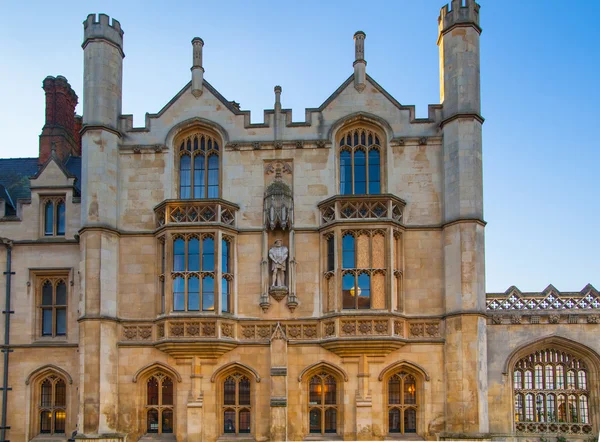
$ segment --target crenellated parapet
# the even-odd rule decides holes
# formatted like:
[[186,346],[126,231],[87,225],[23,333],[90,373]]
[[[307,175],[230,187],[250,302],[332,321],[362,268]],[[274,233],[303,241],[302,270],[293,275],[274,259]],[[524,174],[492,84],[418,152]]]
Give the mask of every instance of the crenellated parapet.
[[104,40],[117,46],[122,53],[123,49],[123,36],[124,32],[122,29],[119,21],[113,18],[111,23],[109,15],[102,14],[89,14],[83,23],[84,27],[84,41],[82,45],[84,49],[88,42],[92,40]]
[[474,25],[479,31],[479,13],[480,5],[474,0],[465,0],[465,5],[462,7],[463,0],[452,0],[451,5],[451,9],[449,9],[449,5],[446,5],[441,8],[440,15],[438,19],[439,29],[440,34],[443,34],[452,28],[457,25]]

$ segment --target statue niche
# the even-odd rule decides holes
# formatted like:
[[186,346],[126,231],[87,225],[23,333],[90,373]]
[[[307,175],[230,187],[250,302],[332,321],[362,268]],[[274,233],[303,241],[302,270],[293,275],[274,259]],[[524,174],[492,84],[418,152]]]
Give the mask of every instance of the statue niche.
[[[279,302],[290,293],[291,267],[288,262],[290,258],[290,250],[284,243],[290,245],[293,237],[293,217],[294,213],[293,194],[290,185],[283,181],[282,173],[291,174],[291,167],[288,163],[281,161],[273,161],[267,165],[265,172],[267,176],[273,173],[275,174],[274,180],[267,186],[264,197],[264,226],[267,243],[271,245],[268,249],[268,265],[269,273],[267,277],[268,294]],[[264,300],[265,308],[268,302]],[[283,232],[289,231],[287,235]]]

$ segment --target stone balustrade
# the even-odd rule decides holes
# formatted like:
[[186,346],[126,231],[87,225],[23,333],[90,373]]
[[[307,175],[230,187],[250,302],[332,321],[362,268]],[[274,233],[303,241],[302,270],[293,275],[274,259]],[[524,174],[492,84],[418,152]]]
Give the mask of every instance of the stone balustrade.
[[167,200],[155,207],[156,223],[156,227],[161,227],[166,225],[177,224],[194,223],[198,224],[205,223],[218,223],[231,226],[235,226],[236,213],[239,209],[238,205],[219,199],[204,199],[200,200]]
[[403,215],[403,211],[406,204],[402,199],[390,194],[382,194],[378,195],[338,195],[323,201],[318,205],[321,217],[321,225],[324,226],[337,221],[358,221],[362,220],[375,221],[375,220],[401,222]]

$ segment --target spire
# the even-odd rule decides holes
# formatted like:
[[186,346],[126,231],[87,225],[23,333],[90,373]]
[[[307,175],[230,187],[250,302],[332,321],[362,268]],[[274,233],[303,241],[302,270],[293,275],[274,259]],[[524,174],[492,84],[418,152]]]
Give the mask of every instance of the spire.
[[195,37],[192,41],[193,49],[193,64],[191,69],[192,75],[192,93],[197,99],[201,96],[203,92],[203,77],[204,69],[202,65],[202,51],[204,44],[203,40],[199,37]]
[[362,31],[358,31],[354,34],[355,48],[355,60],[353,65],[354,67],[354,86],[358,92],[362,92],[366,86],[366,62],[364,58],[364,41],[367,35]]

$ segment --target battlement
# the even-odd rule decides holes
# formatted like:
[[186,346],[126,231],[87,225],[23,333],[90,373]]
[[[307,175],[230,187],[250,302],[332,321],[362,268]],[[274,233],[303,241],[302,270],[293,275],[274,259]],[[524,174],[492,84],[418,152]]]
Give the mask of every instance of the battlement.
[[123,36],[124,32],[122,29],[119,21],[113,18],[111,23],[109,15],[102,14],[89,14],[83,23],[84,27],[84,47],[89,40],[96,39],[103,39],[113,43],[119,47],[122,52],[123,44]]
[[455,25],[460,24],[474,24],[479,30],[479,13],[480,5],[474,0],[451,0],[451,9],[449,9],[449,5],[447,4],[441,8],[438,20],[439,32],[442,34]]

